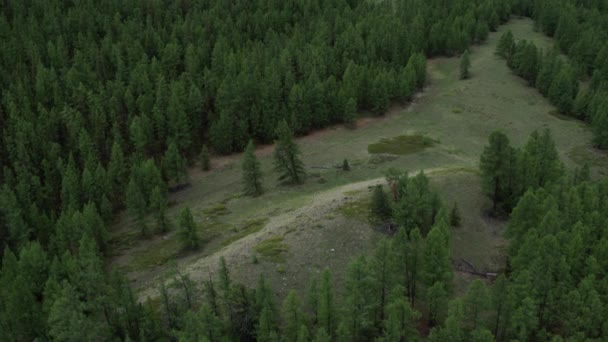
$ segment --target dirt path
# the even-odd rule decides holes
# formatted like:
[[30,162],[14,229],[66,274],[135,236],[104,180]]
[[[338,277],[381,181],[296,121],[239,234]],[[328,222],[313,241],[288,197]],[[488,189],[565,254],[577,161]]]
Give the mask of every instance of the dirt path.
[[[229,268],[243,260],[250,260],[254,246],[264,239],[274,235],[285,233],[288,229],[298,218],[303,216],[320,217],[340,207],[348,197],[352,197],[352,193],[385,183],[385,177],[373,179],[349,184],[307,196],[306,203],[296,209],[271,218],[264,228],[258,232],[247,236],[206,257],[200,258],[180,266],[180,272],[188,274],[195,284],[214,276],[217,271],[220,258],[224,257]],[[157,276],[142,287],[139,293],[139,299],[142,301],[149,297],[155,297],[159,295],[156,286],[159,280]],[[431,175],[440,171],[446,171],[451,169],[446,166],[424,170],[425,174]],[[410,172],[410,175],[414,175],[417,172]]]

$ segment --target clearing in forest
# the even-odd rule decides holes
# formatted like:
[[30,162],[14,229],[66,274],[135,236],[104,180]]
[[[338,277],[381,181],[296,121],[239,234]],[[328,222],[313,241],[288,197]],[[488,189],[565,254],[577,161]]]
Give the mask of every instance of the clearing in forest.
[[[257,152],[264,174],[265,194],[258,198],[240,197],[241,185],[240,154],[213,159],[214,169],[204,173],[193,169],[190,174],[191,186],[170,196],[172,205],[168,212],[175,226],[179,210],[186,205],[191,208],[205,242],[201,250],[193,254],[180,254],[173,233],[141,241],[125,214],[112,231],[112,263],[126,271],[142,298],[154,294],[159,275],[169,267],[169,260],[175,259],[180,268],[196,281],[207,279],[209,272],[214,272],[220,257],[224,256],[236,280],[252,285],[262,271],[280,296],[292,288],[302,290],[310,276],[328,267],[333,269],[338,289],[347,264],[354,256],[366,253],[383,234],[371,228],[365,216],[365,202],[371,186],[384,183],[384,172],[391,167],[412,172],[425,169],[447,208],[458,202],[463,224],[452,232],[452,260],[466,259],[480,269],[494,269],[500,266],[503,224],[487,218],[483,210],[489,203],[482,194],[477,173],[479,156],[491,131],[503,129],[515,146],[521,146],[534,129],[551,128],[561,158],[570,167],[589,160],[606,160],[602,154],[591,149],[591,132],[582,122],[561,119],[551,114],[554,109],[536,90],[511,73],[504,61],[493,55],[500,33],[510,29],[516,38],[532,40],[540,47],[551,47],[551,41],[534,30],[530,19],[513,19],[490,36],[486,44],[471,48],[470,79],[459,80],[459,58],[436,58],[428,62],[428,88],[407,106],[395,106],[382,118],[360,118],[357,129],[352,130],[340,127],[321,131],[298,139],[308,174],[307,183],[294,187],[276,186],[276,175],[272,170],[272,146],[261,146]],[[352,170],[342,172],[338,167],[346,157]],[[469,277],[462,275],[456,278],[460,290]],[[412,144],[406,148],[395,148],[394,142]]]

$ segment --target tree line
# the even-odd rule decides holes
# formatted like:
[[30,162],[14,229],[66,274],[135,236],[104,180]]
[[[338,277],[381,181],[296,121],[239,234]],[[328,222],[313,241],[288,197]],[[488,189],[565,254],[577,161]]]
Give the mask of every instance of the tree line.
[[[565,0],[559,1],[538,0],[527,2],[520,1],[512,3],[514,12],[530,16],[535,19],[536,28],[555,39],[555,49],[543,51],[530,42],[524,40],[516,41],[509,31],[501,37],[496,53],[507,60],[509,67],[518,75],[528,81],[529,85],[535,87],[556,106],[561,113],[573,116],[590,124],[594,135],[594,144],[601,149],[608,149],[608,62],[608,5],[601,1],[582,2]],[[559,55],[564,54],[567,58]]]

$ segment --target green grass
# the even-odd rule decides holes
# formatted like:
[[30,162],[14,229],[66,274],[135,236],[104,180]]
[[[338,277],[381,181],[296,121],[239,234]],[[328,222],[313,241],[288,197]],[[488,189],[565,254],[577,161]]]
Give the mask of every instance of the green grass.
[[416,134],[417,135],[403,135],[387,139],[382,139],[378,142],[368,146],[368,152],[371,154],[384,154],[403,155],[415,153],[423,150],[434,145],[436,141],[425,136]]
[[368,222],[369,220],[370,214],[371,194],[364,194],[360,197],[349,201],[340,207],[338,211],[345,217],[359,220],[363,222]]
[[[431,177],[445,179],[446,204],[460,197],[472,202],[459,202],[464,224],[453,243],[454,257],[465,257],[484,264],[495,248],[493,235],[483,235],[483,229],[493,226],[480,218],[478,205],[484,205],[474,179],[480,155],[492,130],[503,130],[515,146],[522,146],[533,130],[547,127],[552,130],[558,152],[568,168],[590,162],[593,174],[597,174],[608,165],[608,157],[592,149],[590,131],[583,123],[559,118],[551,114],[555,108],[535,90],[510,71],[505,61],[494,56],[495,47],[501,33],[511,30],[516,39],[526,39],[545,49],[552,46],[551,40],[534,30],[530,19],[513,19],[509,24],[490,34],[488,43],[471,48],[471,78],[465,82],[459,81],[459,58],[435,58],[427,62],[429,86],[410,108],[395,107],[382,118],[366,118],[357,129],[346,129],[340,126],[297,139],[307,171],[316,174],[303,185],[288,187],[278,185],[272,161],[272,148],[261,146],[258,155],[264,177],[263,184],[266,193],[256,198],[234,195],[241,192],[240,154],[213,159],[213,171],[203,173],[193,169],[190,176],[192,186],[170,195],[170,200],[176,204],[168,209],[168,215],[175,223],[180,209],[189,205],[202,229],[208,221],[219,222],[206,233],[208,241],[199,253],[187,257],[196,265],[197,257],[204,261],[209,253],[238,253],[243,251],[222,247],[240,239],[248,239],[259,228],[242,225],[255,217],[283,219],[299,209],[310,205],[326,190],[355,182],[383,177],[387,169],[417,170],[441,167],[450,170]],[[335,271],[345,268],[352,254],[366,252],[370,246],[364,200],[351,199],[340,210],[340,214],[330,220],[320,221],[311,213],[311,221],[293,227],[291,220],[268,228],[270,232],[279,236],[290,231],[284,238],[290,255],[286,263],[286,274],[306,284],[302,268],[330,267]],[[130,268],[132,280],[147,272],[157,274],[160,270],[154,266],[172,257],[183,258],[172,240],[140,239],[133,231],[132,221],[125,214],[112,228],[112,240],[109,252],[115,266]],[[226,254],[235,261],[235,279],[254,282],[264,263],[253,266],[248,255],[239,259],[233,254]],[[350,173],[335,169],[345,158],[352,162]],[[354,241],[355,235],[363,237],[345,251],[336,247]],[[466,171],[467,179],[451,178],[457,169]],[[433,148],[426,148],[424,139],[436,139]],[[370,146],[372,151],[391,154],[368,154]],[[395,137],[381,142],[381,137]],[[283,283],[280,277],[276,282],[281,287]],[[258,253],[260,261],[267,259]],[[338,252],[328,252],[334,247]]]
[[269,220],[266,218],[256,219],[247,221],[238,229],[236,233],[226,238],[221,241],[220,245],[224,247],[251,234],[259,232],[266,224]]
[[219,203],[214,205],[213,205],[202,210],[203,214],[210,217],[216,217],[226,215],[230,213],[230,211],[227,207],[225,203]]
[[276,236],[263,241],[255,246],[254,250],[257,255],[264,260],[277,263],[284,263],[286,260],[286,254],[289,249],[287,245],[283,243],[285,237],[281,236]]

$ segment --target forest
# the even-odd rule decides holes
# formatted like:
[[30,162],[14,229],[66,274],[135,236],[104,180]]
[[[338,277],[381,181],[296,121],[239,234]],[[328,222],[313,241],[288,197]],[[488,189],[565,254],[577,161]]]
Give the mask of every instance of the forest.
[[[0,341],[412,341],[519,341],[602,340],[608,338],[608,288],[607,181],[592,177],[588,167],[568,168],[561,161],[550,130],[534,131],[522,148],[511,143],[508,132],[492,132],[478,160],[480,179],[493,216],[506,221],[507,255],[504,271],[494,281],[473,280],[461,297],[454,291],[454,270],[449,251],[453,228],[459,225],[458,209],[443,202],[423,171],[412,177],[404,170],[388,169],[385,184],[375,187],[369,209],[378,221],[393,221],[399,229],[394,235],[380,240],[371,254],[353,258],[339,288],[329,268],[310,280],[306,294],[293,290],[279,303],[262,273],[256,286],[238,283],[223,257],[215,276],[199,284],[177,267],[161,282],[159,298],[141,300],[122,271],[108,263],[111,227],[124,215],[132,219],[139,239],[169,232],[169,197],[189,184],[189,169],[213,170],[213,158],[243,151],[243,194],[256,198],[265,192],[255,146],[275,144],[274,158],[281,186],[294,187],[305,182],[305,170],[295,138],[338,124],[356,130],[359,117],[383,117],[393,104],[408,104],[428,85],[427,59],[465,55],[514,16],[532,17],[537,29],[557,42],[550,52],[505,32],[495,51],[515,73],[550,100],[559,112],[590,124],[595,148],[608,149],[608,2],[604,0],[418,0],[244,1],[198,0],[66,1],[2,0],[0,4],[0,204]],[[179,212],[177,233],[184,250],[197,250],[201,243],[191,210],[187,206]],[[462,79],[474,78],[467,59]],[[345,158],[341,169],[351,170]]]

